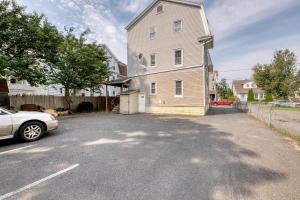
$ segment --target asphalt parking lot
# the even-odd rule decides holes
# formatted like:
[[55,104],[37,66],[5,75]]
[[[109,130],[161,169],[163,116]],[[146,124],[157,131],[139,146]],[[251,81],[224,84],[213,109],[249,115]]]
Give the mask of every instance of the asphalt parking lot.
[[206,117],[197,117],[136,115],[129,116],[97,113],[71,116],[60,120],[60,126],[58,130],[47,135],[38,142],[23,144],[10,140],[0,141],[0,199],[42,199],[65,199],[69,200],[84,199],[106,200],[110,199],[162,199],[166,200],[183,199],[214,199],[218,200],[235,199],[249,199],[296,200],[300,199],[300,150],[291,141],[250,117],[231,108],[225,107],[212,109]]

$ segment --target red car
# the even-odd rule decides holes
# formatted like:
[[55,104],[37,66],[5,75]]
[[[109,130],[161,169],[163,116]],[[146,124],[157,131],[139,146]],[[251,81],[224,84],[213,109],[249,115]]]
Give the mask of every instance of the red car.
[[210,104],[213,105],[229,105],[229,106],[233,105],[234,101],[228,100],[217,100],[215,101],[211,101]]

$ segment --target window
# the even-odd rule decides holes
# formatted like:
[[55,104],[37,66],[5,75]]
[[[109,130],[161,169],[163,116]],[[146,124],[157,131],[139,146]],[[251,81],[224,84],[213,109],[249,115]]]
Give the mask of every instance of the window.
[[113,92],[113,96],[116,96],[116,92],[114,90]]
[[162,12],[163,12],[163,6],[161,5],[160,4],[157,8],[157,14],[158,14]]
[[11,84],[16,84],[16,79],[15,78],[11,78],[10,81]]
[[150,57],[150,66],[156,66],[156,55],[155,54],[151,54]]
[[173,29],[174,27],[174,32],[181,32],[182,28],[182,21],[180,20],[174,22],[174,26]]
[[174,81],[174,96],[177,97],[182,97],[183,95],[183,82],[181,80],[178,80]]
[[177,49],[179,50],[175,50],[174,53],[174,64],[177,66],[182,66],[183,64],[183,50],[181,49]]
[[60,88],[60,94],[63,94],[63,88]]
[[153,82],[151,83],[150,84],[150,95],[155,95],[156,93],[156,84],[157,83]]
[[253,94],[255,95],[255,99],[259,99],[259,94],[257,93]]
[[155,26],[153,26],[149,28],[149,37],[150,39],[154,39],[154,38],[156,35],[156,30]]

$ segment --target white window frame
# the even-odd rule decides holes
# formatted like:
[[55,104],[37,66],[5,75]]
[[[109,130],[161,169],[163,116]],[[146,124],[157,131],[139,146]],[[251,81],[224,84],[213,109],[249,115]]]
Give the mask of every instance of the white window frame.
[[[178,98],[182,98],[183,96],[183,89],[184,85],[183,80],[174,80],[173,85],[173,91],[174,97]],[[179,82],[177,81],[181,81],[181,95],[177,95],[176,92],[176,82]]]
[[[173,52],[173,63],[175,67],[182,67],[183,66],[184,58],[184,52],[182,48],[178,48],[180,49],[174,49]],[[176,64],[176,56],[175,55],[176,51],[180,51],[179,50],[181,51],[181,64]]]
[[[150,82],[150,92],[149,92],[151,96],[158,94],[157,93],[157,84],[158,83],[154,82]],[[152,84],[154,83],[155,85],[155,93],[152,93]]]
[[[148,30],[149,39],[152,40],[156,37],[157,33],[157,31],[156,26],[150,26]],[[154,36],[151,36],[151,29],[154,28]]]
[[[183,26],[182,20],[180,19],[181,20],[177,20],[173,22],[173,31],[174,33],[178,33],[182,32]],[[176,25],[174,25],[178,22],[180,22],[180,31],[176,31]]]
[[[156,67],[157,61],[157,57],[155,53],[151,54],[150,55],[149,62],[150,60],[149,65],[151,67]],[[155,64],[153,66],[151,62],[151,57],[154,56],[155,60]]]

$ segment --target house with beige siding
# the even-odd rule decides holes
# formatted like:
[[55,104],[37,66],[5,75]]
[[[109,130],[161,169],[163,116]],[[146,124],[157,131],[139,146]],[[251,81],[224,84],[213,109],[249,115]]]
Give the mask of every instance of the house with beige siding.
[[210,31],[202,3],[195,3],[188,1],[180,0],[154,0],[147,8],[134,19],[129,24],[126,28],[128,35],[128,76],[131,80],[129,86],[129,91],[137,91],[139,95],[137,100],[139,112],[162,114],[173,114],[204,115],[209,107],[209,73],[213,71],[213,68],[209,53],[209,49],[213,48],[213,38]]

